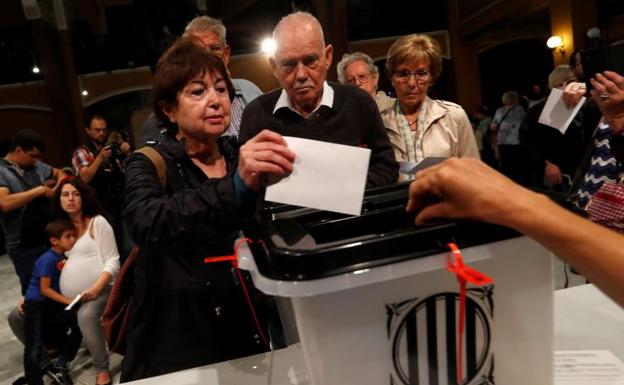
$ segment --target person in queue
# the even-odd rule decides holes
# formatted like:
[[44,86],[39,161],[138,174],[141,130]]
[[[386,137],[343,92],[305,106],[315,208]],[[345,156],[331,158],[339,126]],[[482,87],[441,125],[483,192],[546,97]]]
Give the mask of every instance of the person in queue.
[[386,69],[397,95],[395,103],[383,110],[381,114],[396,156],[397,161],[417,163],[428,157],[465,157],[480,158],[471,123],[466,113],[459,105],[441,100],[434,100],[428,97],[428,91],[442,71],[441,46],[429,36],[412,34],[399,39],[389,48],[386,64]]
[[379,70],[370,56],[362,52],[345,53],[341,60],[337,65],[337,69],[338,81],[342,84],[350,84],[358,87],[371,95],[377,104],[380,112],[394,102],[393,98],[388,97],[386,93],[378,89],[379,75]]
[[501,171],[515,181],[521,183],[526,184],[527,174],[527,158],[524,147],[521,142],[520,134],[520,130],[525,119],[525,110],[520,104],[520,97],[516,91],[507,91],[502,95],[501,99],[503,106],[496,110],[491,126],[492,135],[495,139],[500,161]]
[[[467,159],[450,159],[442,163],[420,171],[410,186],[407,211],[417,211],[415,222],[419,224],[437,218],[451,218],[480,220],[513,228],[536,240],[562,258],[619,304],[624,307],[624,247],[624,236],[612,230],[594,223],[560,207],[545,196],[524,188],[477,160]],[[603,114],[603,122],[621,135],[624,130],[624,77],[614,72],[606,71],[591,79],[593,87],[591,93]]]
[[[222,21],[206,15],[196,17],[187,24],[184,31],[183,37],[194,38],[196,43],[222,59],[226,67],[229,68],[231,48],[228,44],[226,39],[227,31],[225,26]],[[222,134],[237,137],[239,132],[242,114],[244,107],[263,92],[252,82],[246,79],[239,79],[231,78],[235,93],[231,105],[231,122],[229,128]],[[144,123],[143,128],[143,133],[140,144],[153,143],[163,140],[167,140],[171,139],[166,133],[166,127],[162,127],[153,112],[148,117]],[[160,136],[161,130],[165,135]]]
[[[583,120],[583,114],[580,110],[570,124],[564,134],[552,127],[539,123],[539,118],[547,102],[542,100],[529,109],[526,114],[525,123],[527,127],[528,149],[530,154],[534,155],[536,176],[540,182],[545,179],[549,187],[558,191],[566,192],[570,187],[571,180],[583,157],[588,141],[584,139]],[[550,74],[548,78],[549,88],[564,90],[566,85],[577,80],[569,65],[558,65]]]
[[273,37],[277,46],[274,56],[269,59],[272,69],[282,88],[259,96],[246,107],[243,114],[239,139],[241,143],[245,143],[264,129],[269,129],[284,135],[367,148],[371,149],[371,154],[366,184],[367,188],[389,184],[396,182],[398,177],[398,167],[377,107],[370,96],[354,87],[326,81],[327,73],[332,61],[333,49],[331,45],[325,45],[323,30],[319,22],[313,15],[303,12],[296,12],[281,19],[273,31]]
[[[230,125],[230,110],[234,89],[223,61],[187,38],[182,38],[173,44],[158,61],[153,84],[154,113],[171,134],[180,136],[180,141],[162,141],[153,147],[164,159],[166,170],[165,187],[161,184],[156,167],[147,156],[136,152],[128,159],[125,215],[134,240],[140,247],[134,270],[134,289],[130,303],[126,353],[122,366],[121,381],[129,381],[259,353],[269,350],[263,306],[248,276],[241,282],[230,263],[204,263],[204,257],[231,255],[243,220],[253,215],[256,191],[261,187],[263,176],[270,174],[281,176],[293,170],[294,155],[280,135],[265,129],[241,147],[230,137],[221,135]],[[243,282],[251,291],[252,303],[246,302],[242,287]]]
[[47,249],[44,228],[49,219],[49,212],[48,208],[56,185],[65,175],[62,171],[41,161],[42,154],[45,149],[45,145],[39,134],[29,129],[20,131],[12,138],[8,153],[4,158],[0,158],[0,224],[5,237],[5,248],[19,278],[21,294],[26,294],[36,259]]
[[72,221],[76,230],[76,242],[71,250],[66,252],[67,259],[60,278],[60,291],[65,297],[73,299],[80,295],[81,304],[77,311],[78,325],[83,336],[85,345],[92,357],[92,361],[96,374],[95,385],[110,385],[112,381],[109,369],[109,356],[101,320],[114,279],[120,268],[120,258],[113,229],[103,214],[93,189],[79,178],[68,177],[60,183],[55,195],[55,204],[60,214]]

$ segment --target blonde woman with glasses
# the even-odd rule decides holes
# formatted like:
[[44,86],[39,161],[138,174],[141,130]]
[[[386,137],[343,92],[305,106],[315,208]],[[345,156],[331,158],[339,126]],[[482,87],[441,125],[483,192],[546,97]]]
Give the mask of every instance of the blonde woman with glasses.
[[389,49],[385,68],[397,95],[396,101],[381,112],[382,117],[395,152],[396,159],[400,162],[418,163],[427,157],[464,157],[479,158],[479,153],[471,124],[464,110],[458,105],[444,100],[434,100],[428,97],[428,90],[441,73],[442,67],[441,49],[438,43],[428,36],[412,34],[398,39]]

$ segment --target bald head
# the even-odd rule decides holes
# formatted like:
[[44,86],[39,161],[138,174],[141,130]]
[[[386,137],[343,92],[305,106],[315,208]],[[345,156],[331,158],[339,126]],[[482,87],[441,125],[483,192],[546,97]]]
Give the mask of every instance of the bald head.
[[274,73],[295,109],[304,117],[308,115],[320,104],[327,72],[331,64],[333,50],[331,45],[325,46],[323,32],[320,24],[316,18],[309,13],[297,12],[283,18],[276,26],[273,33],[277,46],[274,56],[269,59]]
[[304,34],[307,36],[313,36],[324,48],[325,44],[323,31],[319,21],[311,14],[306,12],[296,12],[282,18],[275,27],[273,31],[273,38],[277,43],[279,50],[280,41],[295,33]]

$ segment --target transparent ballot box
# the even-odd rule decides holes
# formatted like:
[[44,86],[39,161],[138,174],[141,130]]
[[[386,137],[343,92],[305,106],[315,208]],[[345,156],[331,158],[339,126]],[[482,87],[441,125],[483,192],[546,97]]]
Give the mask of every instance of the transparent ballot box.
[[[550,253],[535,242],[507,228],[476,222],[441,222],[420,226],[413,225],[414,214],[406,213],[407,183],[367,191],[361,216],[350,216],[284,205],[267,206],[261,210],[254,223],[245,233],[253,242],[239,253],[240,267],[250,271],[256,287],[265,293],[290,299],[292,313],[312,382],[316,385],[350,384],[367,385],[394,384],[457,384],[460,371],[462,384],[478,385],[485,384],[519,385],[552,383],[553,308],[553,285]],[[461,335],[459,329],[460,297],[457,277],[448,271],[449,242],[454,242],[461,249],[465,263],[493,278],[494,284],[477,287],[469,284],[464,304],[465,320]]]

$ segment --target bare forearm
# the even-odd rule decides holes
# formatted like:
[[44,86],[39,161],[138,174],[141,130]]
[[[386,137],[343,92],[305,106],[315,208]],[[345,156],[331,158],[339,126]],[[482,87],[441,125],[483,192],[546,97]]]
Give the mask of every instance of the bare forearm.
[[44,186],[39,186],[26,191],[17,193],[9,194],[4,197],[0,199],[0,209],[4,212],[11,211],[23,207],[34,199],[40,196],[44,195],[46,190]]
[[533,195],[520,200],[523,205],[523,213],[518,212],[510,218],[508,225],[529,236],[542,244],[571,265],[622,306],[624,305],[624,236],[604,227],[591,222],[558,206],[543,195],[529,193]]
[[49,299],[54,301],[65,305],[69,305],[71,303],[72,299],[66,297],[49,287],[48,288],[42,289],[41,290],[41,294]]
[[90,165],[81,169],[80,169],[79,173],[80,179],[87,183],[88,183],[93,179],[102,163],[102,160],[98,155]]
[[97,289],[99,294],[112,280],[112,276],[110,273],[106,272],[102,272],[97,280],[92,287]]

